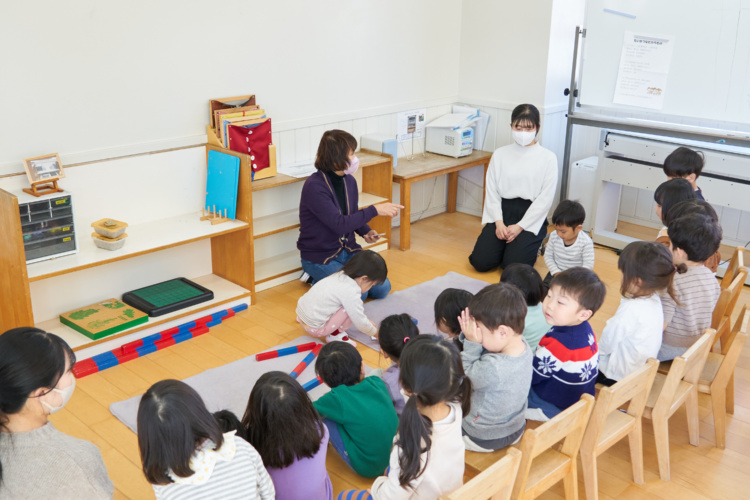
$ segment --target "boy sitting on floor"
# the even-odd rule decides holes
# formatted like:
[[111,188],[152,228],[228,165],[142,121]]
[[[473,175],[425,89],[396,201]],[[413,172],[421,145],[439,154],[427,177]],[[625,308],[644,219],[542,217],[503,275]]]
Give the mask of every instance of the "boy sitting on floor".
[[331,445],[342,458],[355,472],[364,477],[376,477],[384,473],[389,464],[392,443],[398,428],[399,420],[386,385],[381,378],[374,376],[365,378],[365,366],[361,356],[355,347],[343,342],[333,342],[325,345],[320,351],[316,360],[315,371],[332,390],[313,403],[329,431]]
[[543,303],[545,318],[552,328],[540,341],[533,362],[533,375],[526,413],[526,419],[546,421],[577,402],[584,393],[594,395],[595,383],[598,373],[598,347],[594,333],[588,321],[604,302],[606,287],[592,270],[581,267],[575,267],[557,274],[552,280],[549,292]]
[[552,222],[555,227],[555,232],[551,233],[547,244],[545,248],[544,259],[549,271],[544,280],[545,289],[549,289],[552,277],[569,268],[581,266],[593,270],[594,262],[594,252],[593,241],[582,229],[582,225],[585,219],[585,211],[582,205],[575,201],[563,200],[556,208],[552,216]]

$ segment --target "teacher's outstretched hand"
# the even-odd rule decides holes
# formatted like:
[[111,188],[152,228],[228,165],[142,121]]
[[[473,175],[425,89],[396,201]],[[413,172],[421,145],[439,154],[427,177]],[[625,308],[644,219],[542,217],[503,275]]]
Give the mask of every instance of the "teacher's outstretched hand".
[[399,211],[404,208],[404,206],[391,203],[382,203],[374,206],[377,211],[378,215],[383,216],[387,216],[392,218],[398,215]]

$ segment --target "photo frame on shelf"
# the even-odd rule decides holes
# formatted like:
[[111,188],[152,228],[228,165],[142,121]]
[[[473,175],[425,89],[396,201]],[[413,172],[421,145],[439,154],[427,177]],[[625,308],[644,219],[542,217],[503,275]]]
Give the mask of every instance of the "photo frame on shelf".
[[24,188],[23,191],[37,197],[47,194],[64,191],[57,186],[57,181],[61,178],[65,177],[63,166],[58,153],[54,153],[35,157],[24,160],[24,166],[31,188]]

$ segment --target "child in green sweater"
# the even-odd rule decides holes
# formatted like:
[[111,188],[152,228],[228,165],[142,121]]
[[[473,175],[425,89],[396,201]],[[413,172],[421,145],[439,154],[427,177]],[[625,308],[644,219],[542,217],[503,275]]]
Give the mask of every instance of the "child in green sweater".
[[353,470],[364,477],[376,477],[383,474],[388,465],[392,443],[398,428],[399,421],[386,385],[379,377],[365,377],[364,363],[360,354],[353,346],[342,342],[335,342],[324,345],[317,357],[315,371],[332,390],[314,402],[314,406],[324,419],[324,423],[329,430],[330,442],[336,451]]

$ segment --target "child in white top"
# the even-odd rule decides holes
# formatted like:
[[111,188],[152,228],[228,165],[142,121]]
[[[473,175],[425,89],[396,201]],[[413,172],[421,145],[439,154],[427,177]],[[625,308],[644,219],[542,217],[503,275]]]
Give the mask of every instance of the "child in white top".
[[551,233],[547,244],[545,248],[544,259],[549,271],[544,280],[545,287],[548,289],[553,276],[572,267],[584,267],[593,270],[594,262],[594,251],[593,242],[589,236],[582,230],[586,215],[583,207],[579,202],[568,200],[562,200],[552,215],[552,222],[555,227],[555,232]]
[[365,314],[361,296],[373,286],[384,282],[387,277],[387,266],[382,257],[373,251],[363,250],[350,259],[341,270],[316,283],[308,292],[299,299],[296,310],[297,320],[309,334],[315,337],[325,337],[327,342],[336,341],[344,341],[356,346],[356,343],[345,334],[345,330],[353,324],[362,332],[373,337],[377,336],[377,327]]
[[671,360],[683,354],[711,325],[713,312],[720,293],[720,287],[712,271],[703,263],[719,249],[722,235],[721,227],[710,217],[698,214],[690,214],[671,221],[668,227],[668,235],[670,239],[674,264],[679,268],[685,268],[686,272],[676,275],[674,281],[674,289],[677,300],[662,292],[661,297],[664,314],[664,329],[662,346],[658,356],[659,361]]
[[607,321],[599,342],[599,374],[596,382],[609,386],[622,379],[645,364],[649,358],[656,358],[662,343],[663,313],[659,293],[664,292],[673,296],[672,285],[675,269],[670,251],[660,243],[640,241],[631,243],[624,248],[618,260],[618,268],[622,273],[621,292],[622,296],[620,304],[614,316]]
[[235,431],[223,433],[219,423],[206,408],[202,399],[196,391],[182,381],[174,380],[163,380],[151,386],[140,401],[137,418],[138,440],[143,468],[146,478],[153,486],[157,499],[252,499],[273,500],[275,496],[274,485],[258,453],[249,443],[234,435]]
[[[436,499],[461,487],[463,482],[465,449],[461,434],[462,415],[470,409],[471,383],[464,373],[458,351],[450,340],[443,340],[431,335],[420,335],[407,343],[400,359],[400,379],[407,401],[400,420],[399,427],[390,458],[390,465],[386,476],[377,477],[371,488],[371,498],[377,500]],[[369,495],[343,491],[338,498],[367,498]]]

